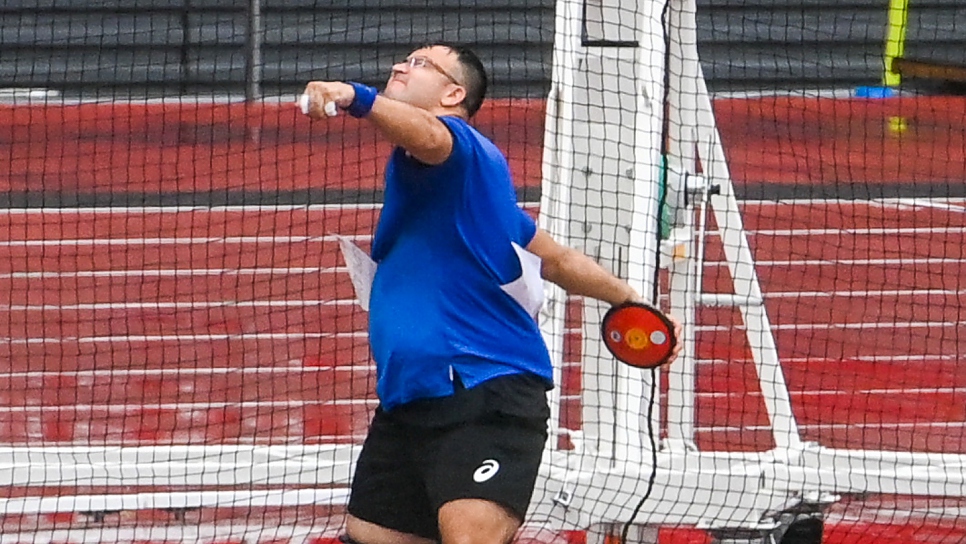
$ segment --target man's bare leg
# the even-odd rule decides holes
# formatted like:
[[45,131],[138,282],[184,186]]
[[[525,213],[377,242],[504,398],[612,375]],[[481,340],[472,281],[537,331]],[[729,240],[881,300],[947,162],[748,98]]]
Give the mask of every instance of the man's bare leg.
[[348,537],[357,544],[434,544],[435,541],[412,534],[402,532],[387,528],[355,517],[350,514],[347,517],[346,532]]
[[440,509],[438,515],[442,544],[508,544],[513,538],[521,524],[521,520],[507,508],[494,502],[480,499],[459,499],[444,504]]

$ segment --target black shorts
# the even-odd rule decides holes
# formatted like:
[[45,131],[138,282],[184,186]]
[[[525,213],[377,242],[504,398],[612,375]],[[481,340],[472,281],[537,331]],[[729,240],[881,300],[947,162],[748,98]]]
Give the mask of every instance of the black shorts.
[[439,541],[437,512],[444,503],[459,499],[484,499],[505,506],[522,521],[529,505],[547,436],[546,419],[542,410],[532,418],[506,414],[490,409],[471,415],[469,419],[445,425],[422,425],[378,408],[356,466],[348,509],[351,515],[383,527]]

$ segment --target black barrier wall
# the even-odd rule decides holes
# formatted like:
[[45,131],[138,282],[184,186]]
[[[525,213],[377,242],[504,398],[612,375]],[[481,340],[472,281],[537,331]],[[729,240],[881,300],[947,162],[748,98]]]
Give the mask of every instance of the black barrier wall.
[[[479,44],[479,51],[493,76],[493,96],[542,97],[549,88],[554,27],[554,2],[547,0],[328,0],[2,0],[0,10],[0,88],[55,89],[67,94],[126,96],[244,94],[254,74],[259,94],[268,96],[293,94],[308,79],[353,79],[380,85],[391,65],[414,45],[441,40]],[[698,0],[698,37],[705,74],[712,90],[842,88],[880,83],[889,0]],[[960,0],[923,0],[910,3],[907,57],[966,65],[966,4]],[[251,5],[258,6],[260,37],[257,44],[260,71],[249,69]]]

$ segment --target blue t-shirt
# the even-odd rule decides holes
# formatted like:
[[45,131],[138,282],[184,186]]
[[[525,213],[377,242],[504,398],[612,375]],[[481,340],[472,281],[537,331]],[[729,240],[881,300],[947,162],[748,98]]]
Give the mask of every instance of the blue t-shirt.
[[369,340],[377,368],[377,395],[386,410],[414,400],[453,395],[456,374],[467,389],[496,377],[529,372],[552,383],[552,370],[548,352],[536,321],[522,304],[500,287],[520,279],[523,267],[513,244],[525,249],[536,233],[536,223],[518,207],[507,162],[496,146],[460,118],[440,117],[453,135],[453,152],[443,164],[428,166],[408,156],[402,148],[394,149],[385,173],[385,200],[370,253],[378,265],[372,287],[369,314]]

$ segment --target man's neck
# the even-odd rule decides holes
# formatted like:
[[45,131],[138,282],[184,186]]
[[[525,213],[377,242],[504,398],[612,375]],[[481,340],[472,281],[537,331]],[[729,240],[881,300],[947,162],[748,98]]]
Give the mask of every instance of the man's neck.
[[437,117],[448,116],[453,117],[457,117],[467,121],[467,118],[464,111],[460,108],[450,108],[438,107],[429,109],[430,113]]

